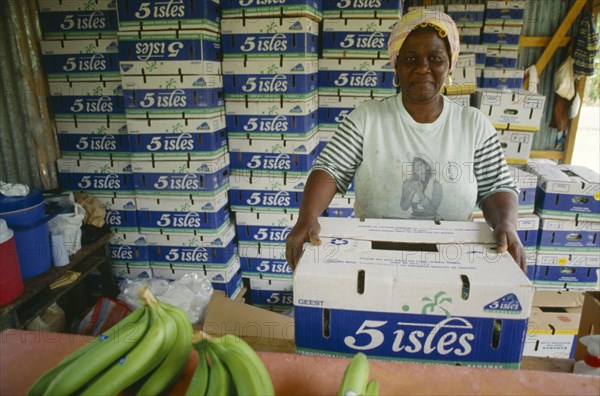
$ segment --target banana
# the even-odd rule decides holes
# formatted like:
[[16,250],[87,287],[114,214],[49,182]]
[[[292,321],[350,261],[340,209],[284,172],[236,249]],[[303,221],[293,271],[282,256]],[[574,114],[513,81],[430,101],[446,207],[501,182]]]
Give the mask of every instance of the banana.
[[134,383],[153,370],[165,357],[176,336],[176,327],[172,319],[168,316],[147,289],[144,296],[149,302],[149,309],[151,316],[151,324],[145,336],[121,359],[113,364],[90,383],[88,387],[83,390],[82,395],[115,395]]
[[245,357],[246,361],[254,367],[257,373],[257,376],[262,385],[263,395],[274,395],[274,390],[271,378],[266,367],[261,359],[251,346],[244,341],[244,340],[233,334],[225,334],[217,339],[215,342],[219,342],[223,345],[230,349],[238,349]]
[[198,363],[185,396],[206,396],[208,387],[210,370],[206,355],[206,348],[204,343],[200,343],[195,345],[194,346],[194,353],[197,353],[199,357]]
[[[208,386],[206,393],[206,395],[214,396],[228,396],[233,393],[233,379],[232,375],[222,360],[213,349],[212,345],[208,345],[207,352],[210,358],[210,370]],[[238,395],[242,395],[239,392]]]
[[368,396],[378,396],[379,394],[379,382],[376,380],[372,380],[368,382],[366,389],[365,395]]
[[365,394],[369,375],[369,364],[366,355],[361,352],[357,352],[354,356],[346,368],[341,385],[338,392],[338,396],[350,396],[363,395]]
[[[252,364],[246,360],[246,355],[238,348],[233,348],[222,343],[219,339],[215,339],[210,345],[209,351],[214,350],[216,354],[225,365],[231,374],[235,387],[237,396],[254,395],[266,395],[267,391],[263,386],[262,381],[259,377],[258,372]],[[210,391],[210,382],[209,384],[209,393]]]
[[176,335],[172,347],[168,350],[165,358],[151,375],[144,383],[140,389],[137,395],[156,395],[161,394],[171,386],[177,380],[184,368],[189,358],[192,347],[192,328],[191,323],[186,313],[179,308],[168,304],[159,302],[159,304],[172,319],[176,326]]
[[[149,311],[144,307],[138,320],[134,321],[138,314],[125,323],[121,322],[102,335],[97,338],[96,345],[91,347],[77,357],[70,360],[50,382],[45,390],[44,395],[67,395],[75,392],[135,346],[138,341],[144,337],[149,326]],[[37,384],[33,387],[38,388]]]

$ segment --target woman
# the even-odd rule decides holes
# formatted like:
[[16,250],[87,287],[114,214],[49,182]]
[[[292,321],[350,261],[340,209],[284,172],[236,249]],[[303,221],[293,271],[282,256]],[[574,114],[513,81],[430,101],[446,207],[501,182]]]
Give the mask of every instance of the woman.
[[[388,43],[388,53],[400,91],[398,95],[379,101],[374,100],[363,103],[347,116],[315,163],[304,190],[298,221],[286,240],[286,259],[293,270],[296,266],[304,241],[320,244],[318,217],[328,206],[336,192],[344,193],[353,177],[355,188],[355,215],[360,218],[430,218],[438,220],[469,221],[475,204],[480,206],[487,222],[492,227],[499,252],[508,251],[525,271],[525,255],[516,230],[518,212],[517,191],[510,174],[494,127],[480,111],[471,107],[461,107],[441,95],[441,89],[458,60],[459,38],[455,23],[447,14],[419,9],[403,16],[396,25]],[[433,177],[429,191],[423,182]],[[431,163],[423,167],[424,157],[430,158]]]

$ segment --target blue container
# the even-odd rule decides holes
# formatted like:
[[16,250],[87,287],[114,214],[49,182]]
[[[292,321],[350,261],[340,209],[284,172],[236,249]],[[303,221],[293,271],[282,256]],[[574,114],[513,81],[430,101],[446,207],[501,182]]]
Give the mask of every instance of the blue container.
[[48,270],[52,264],[51,243],[48,222],[53,216],[45,216],[45,204],[43,194],[38,190],[30,190],[29,195],[22,197],[10,197],[0,196],[0,218],[4,219],[8,225],[14,232],[14,236],[19,264],[23,281],[36,276]]

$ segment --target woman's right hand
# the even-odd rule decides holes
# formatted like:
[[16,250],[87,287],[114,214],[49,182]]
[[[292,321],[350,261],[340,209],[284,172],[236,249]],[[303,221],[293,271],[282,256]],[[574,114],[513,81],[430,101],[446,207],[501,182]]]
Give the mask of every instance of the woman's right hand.
[[292,271],[294,271],[297,265],[301,255],[304,242],[309,241],[315,245],[320,245],[321,241],[319,237],[321,227],[316,217],[315,219],[304,221],[299,220],[287,236],[286,241],[286,259]]

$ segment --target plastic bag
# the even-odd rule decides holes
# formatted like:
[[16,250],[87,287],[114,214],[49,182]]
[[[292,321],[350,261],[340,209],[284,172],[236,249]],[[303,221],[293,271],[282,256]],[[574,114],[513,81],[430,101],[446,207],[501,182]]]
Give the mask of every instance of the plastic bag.
[[48,223],[51,234],[56,235],[61,235],[65,248],[70,256],[81,249],[81,227],[86,213],[84,208],[75,202],[72,192],[65,195],[45,198],[46,202],[54,204],[62,208],[65,211],[52,219]]
[[126,304],[133,310],[142,306],[138,295],[138,291],[142,286],[147,285],[153,294],[161,301],[178,307],[185,311],[189,318],[192,324],[199,323],[204,317],[205,312],[213,292],[213,288],[208,278],[195,273],[187,273],[177,280],[171,282],[163,278],[135,279],[134,280],[126,279],[120,284],[121,293],[117,298]]
[[79,324],[77,333],[87,335],[96,336],[108,330],[133,311],[124,304],[111,298],[104,297],[100,297],[94,306]]
[[66,323],[65,317],[65,313],[61,307],[57,303],[53,303],[38,316],[31,321],[26,327],[27,330],[33,331],[56,332],[64,332]]
[[570,100],[574,97],[576,92],[575,85],[575,78],[573,68],[574,59],[570,56],[568,56],[561,64],[556,72],[554,76],[554,88],[556,93],[563,98]]

